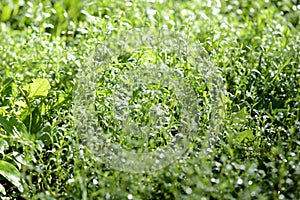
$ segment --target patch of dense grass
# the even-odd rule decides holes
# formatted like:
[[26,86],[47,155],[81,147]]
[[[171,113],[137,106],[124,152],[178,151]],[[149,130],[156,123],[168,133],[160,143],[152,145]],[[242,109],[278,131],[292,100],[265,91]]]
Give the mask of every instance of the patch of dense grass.
[[[204,199],[300,199],[300,148],[300,35],[300,2],[295,0],[283,1],[196,1],[145,1],[93,1],[89,0],[29,1],[11,1],[5,0],[0,3],[1,30],[0,41],[0,196],[4,199]],[[75,128],[76,124],[72,110],[74,89],[78,81],[75,76],[87,66],[87,61],[98,44],[106,41],[112,36],[120,34],[127,30],[141,27],[149,27],[159,30],[163,28],[188,34],[193,42],[198,43],[207,51],[210,60],[220,72],[226,88],[226,117],[222,123],[222,129],[213,145],[203,151],[203,136],[193,138],[193,144],[183,156],[161,170],[141,174],[118,171],[98,161],[96,156],[85,146]],[[119,58],[117,63],[112,63],[99,81],[97,88],[98,98],[95,103],[100,126],[108,128],[116,126],[111,123],[111,107],[103,105],[105,98],[111,94],[121,72],[133,68],[132,57],[143,63],[150,59],[162,59],[184,71],[184,75],[190,83],[199,99],[199,110],[204,111],[208,105],[205,102],[205,95],[208,89],[200,74],[196,73],[190,68],[180,64],[184,63],[171,53],[166,60],[159,52],[145,54],[138,52]],[[176,116],[176,104],[172,105],[167,98],[156,96],[147,103],[157,104],[163,102],[167,105],[170,116]],[[171,138],[160,136],[146,147],[154,150],[164,142],[168,143]],[[148,123],[149,118],[143,114],[148,110],[135,110],[133,113],[140,124]],[[209,114],[203,114],[199,129],[204,131],[210,119]],[[141,90],[132,103],[152,97]],[[165,88],[158,88],[164,96],[172,96],[171,92]],[[178,116],[169,121],[169,127],[177,123]],[[115,137],[115,142],[122,142],[124,138]]]

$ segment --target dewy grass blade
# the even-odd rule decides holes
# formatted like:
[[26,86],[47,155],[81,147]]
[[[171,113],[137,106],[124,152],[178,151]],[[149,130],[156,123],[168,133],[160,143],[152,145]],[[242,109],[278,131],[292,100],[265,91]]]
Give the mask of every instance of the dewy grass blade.
[[[118,170],[141,173],[160,169],[170,164],[182,156],[190,145],[191,140],[199,134],[199,114],[198,107],[199,103],[196,95],[188,80],[184,76],[183,69],[179,67],[189,65],[194,68],[194,72],[203,78],[209,90],[210,104],[207,109],[211,117],[205,135],[207,141],[203,141],[203,154],[210,144],[210,149],[218,138],[224,114],[224,99],[225,92],[221,76],[206,55],[200,44],[189,41],[186,35],[165,30],[154,30],[145,28],[132,30],[108,39],[96,49],[91,61],[80,73],[77,78],[77,85],[74,95],[74,113],[77,125],[77,129],[80,134],[85,145],[105,163]],[[131,68],[120,72],[109,98],[104,99],[111,113],[109,127],[101,126],[97,118],[97,112],[94,107],[97,98],[94,94],[99,84],[99,79],[111,71],[109,66],[118,62],[118,58],[133,57],[135,52],[149,48],[153,50],[156,59],[145,60],[142,56],[139,63],[131,63]],[[178,102],[172,107],[178,109],[172,112],[168,94],[174,93],[174,99]],[[167,91],[171,89],[171,93],[165,94],[161,91]],[[158,94],[167,96],[162,99]],[[176,124],[170,124],[170,119]],[[121,63],[128,64],[129,60]],[[103,74],[97,74],[100,70]],[[147,106],[152,102],[153,106]],[[173,126],[172,132],[169,126]]]

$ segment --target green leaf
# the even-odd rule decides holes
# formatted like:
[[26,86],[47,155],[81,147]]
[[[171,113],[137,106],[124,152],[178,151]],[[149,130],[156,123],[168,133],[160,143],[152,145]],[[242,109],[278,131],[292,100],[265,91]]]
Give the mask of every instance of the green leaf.
[[24,88],[29,94],[29,98],[41,96],[46,97],[48,93],[48,91],[50,88],[50,84],[48,80],[46,79],[34,79],[32,83],[25,85]]
[[1,194],[6,195],[6,192],[4,187],[0,182],[0,193],[3,193]]
[[9,149],[9,145],[7,141],[3,139],[0,139],[0,154],[2,154],[3,155],[5,150]]
[[15,186],[19,189],[20,192],[23,192],[23,187],[21,183],[21,175],[17,168],[13,165],[11,163],[1,160],[0,161],[0,174]]
[[37,137],[37,140],[41,140],[43,143],[44,144],[47,146],[53,143],[52,138],[49,133],[43,132],[45,133],[43,133]]
[[22,122],[17,119],[13,117],[6,117],[2,116],[4,117],[0,117],[0,124],[8,134],[13,135],[18,135],[16,136],[21,137],[28,134],[26,127]]
[[246,130],[244,131],[243,131],[239,133],[238,134],[236,138],[234,139],[235,141],[236,142],[240,143],[245,142],[251,140],[253,140],[254,139],[253,132],[252,130]]
[[12,8],[8,5],[5,5],[2,9],[1,21],[5,22],[6,21],[10,18],[12,12]]
[[236,113],[233,113],[233,123],[244,123],[246,121],[246,117],[249,115],[247,111],[245,110],[247,109],[242,108],[244,109],[242,109]]
[[10,87],[11,89],[12,84],[14,81],[12,77],[7,77],[4,82],[3,85],[4,86],[0,88],[0,93],[6,94],[7,95],[11,93],[11,91],[9,91],[8,93],[9,88],[11,90]]

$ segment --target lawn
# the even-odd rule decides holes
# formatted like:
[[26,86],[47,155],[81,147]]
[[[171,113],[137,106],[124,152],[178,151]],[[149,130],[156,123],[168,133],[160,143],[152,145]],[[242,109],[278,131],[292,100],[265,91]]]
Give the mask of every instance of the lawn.
[[300,199],[300,0],[275,1],[271,0],[248,1],[244,0],[211,1],[205,0],[137,0],[133,1],[53,0],[2,0],[0,6],[0,199],[186,199],[262,199]]

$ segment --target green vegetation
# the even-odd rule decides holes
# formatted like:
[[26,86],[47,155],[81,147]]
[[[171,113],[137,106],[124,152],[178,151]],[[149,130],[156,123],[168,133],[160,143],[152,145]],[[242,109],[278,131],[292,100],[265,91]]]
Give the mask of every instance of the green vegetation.
[[[88,0],[32,0],[2,0],[0,4],[0,144],[0,198],[5,199],[266,199],[300,199],[300,23],[300,2],[296,0],[277,1],[269,0],[259,0],[255,1],[239,0],[218,1],[198,0],[185,1],[177,0],[96,1]],[[141,27],[150,27],[158,30],[162,28],[187,33],[194,42],[200,42],[201,46],[206,50],[210,60],[220,72],[226,88],[226,117],[223,121],[221,130],[213,147],[207,149],[207,154],[202,154],[203,140],[201,134],[194,138],[191,146],[183,156],[164,168],[150,173],[133,173],[118,171],[98,161],[96,156],[86,147],[77,131],[72,108],[73,104],[73,92],[78,80],[76,76],[86,65],[97,45],[113,35],[120,34],[127,30]],[[112,141],[121,143],[125,147],[132,148],[129,140],[139,140],[132,136],[127,140],[123,133],[118,134],[117,125],[111,122],[113,107],[103,106],[106,98],[112,95],[112,90],[122,70],[135,67],[131,59],[140,59],[140,63],[146,63],[150,59],[161,59],[181,70],[195,91],[200,103],[199,110],[203,115],[200,120],[199,133],[204,130],[212,117],[204,112],[209,103],[208,87],[199,75],[174,55],[170,54],[164,59],[160,52],[146,53],[139,51],[120,56],[117,63],[112,63],[99,81],[95,106],[98,111],[99,124],[116,134]],[[163,94],[153,97],[143,89],[130,101],[130,105],[143,101],[149,102],[145,108],[131,111],[139,124],[148,124],[150,119],[144,114],[148,112],[153,104],[165,105],[170,119],[165,131],[169,131],[179,123],[178,106],[171,88],[155,88]],[[171,137],[162,134],[154,137],[145,147],[154,151],[157,147],[170,143]],[[150,90],[159,86],[155,85],[145,89]],[[174,103],[169,101],[174,96]]]

